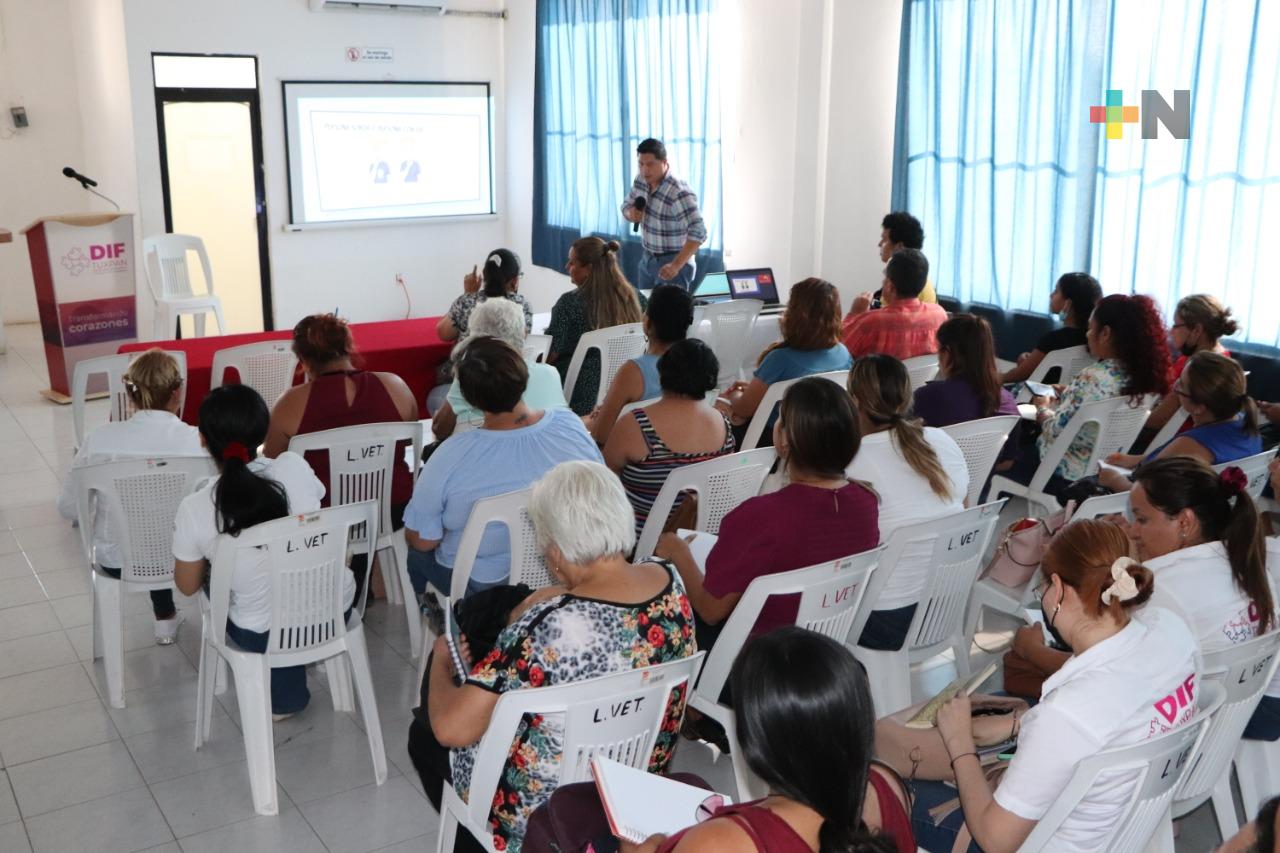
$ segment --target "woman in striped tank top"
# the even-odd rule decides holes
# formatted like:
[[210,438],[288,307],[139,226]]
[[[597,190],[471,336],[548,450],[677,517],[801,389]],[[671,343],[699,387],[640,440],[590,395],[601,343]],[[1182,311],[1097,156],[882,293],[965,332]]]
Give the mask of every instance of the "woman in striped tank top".
[[635,514],[637,534],[641,531],[656,498],[671,470],[733,452],[735,445],[730,426],[724,416],[703,402],[705,394],[716,387],[719,365],[712,350],[699,339],[687,339],[672,345],[658,360],[658,371],[662,394],[658,402],[622,417],[613,428],[603,452],[606,464],[619,475]]

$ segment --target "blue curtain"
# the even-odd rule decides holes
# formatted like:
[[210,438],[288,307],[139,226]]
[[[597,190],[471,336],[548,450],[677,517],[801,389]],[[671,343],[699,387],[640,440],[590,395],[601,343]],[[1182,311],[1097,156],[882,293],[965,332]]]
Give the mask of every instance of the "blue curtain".
[[697,255],[698,273],[722,269],[720,61],[715,0],[537,0],[532,262],[562,270],[571,242],[592,233],[623,241],[623,268],[630,278],[636,268],[641,250],[639,237],[622,218],[619,207],[636,175],[636,145],[649,136],[665,141],[673,174],[688,182],[696,195],[710,235]]
[[[1108,292],[1146,292],[1169,312],[1178,299],[1190,293],[1212,293],[1231,306],[1243,324],[1242,339],[1270,345],[1280,342],[1280,303],[1263,283],[1280,259],[1280,126],[1271,132],[1280,108],[1280,4],[1257,0],[1171,0],[1157,4],[1123,0],[905,0],[902,31],[893,202],[922,218],[934,282],[941,293],[1016,309],[1046,311],[1053,282],[1063,271],[1086,270],[1096,275]],[[1172,104],[1175,89],[1191,89],[1191,138],[1176,141],[1161,125],[1157,139],[1143,140],[1137,123],[1124,126],[1122,139],[1107,140],[1103,125],[1090,123],[1090,106],[1106,105],[1106,90],[1120,90],[1126,105],[1140,105],[1142,89],[1155,89]]]

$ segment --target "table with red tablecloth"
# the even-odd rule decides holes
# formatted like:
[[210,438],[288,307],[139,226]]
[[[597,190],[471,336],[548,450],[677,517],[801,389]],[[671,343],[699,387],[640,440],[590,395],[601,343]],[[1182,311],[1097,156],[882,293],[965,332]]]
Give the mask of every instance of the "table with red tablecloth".
[[[349,324],[357,351],[353,361],[362,369],[395,373],[407,383],[419,404],[420,416],[426,418],[425,396],[435,383],[437,367],[448,357],[453,344],[440,339],[436,332],[438,317],[406,320]],[[122,353],[142,351],[154,347],[185,352],[187,359],[187,376],[184,420],[195,425],[199,407],[210,388],[213,357],[218,350],[252,343],[292,339],[292,330],[228,335],[176,340],[128,343],[117,350]]]

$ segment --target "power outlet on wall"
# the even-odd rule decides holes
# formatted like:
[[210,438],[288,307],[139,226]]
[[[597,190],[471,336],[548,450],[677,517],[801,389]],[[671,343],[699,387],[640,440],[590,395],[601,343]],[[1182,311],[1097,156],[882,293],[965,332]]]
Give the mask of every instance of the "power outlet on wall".
[[29,120],[24,106],[18,105],[10,107],[11,118],[15,129],[23,129],[29,127]]

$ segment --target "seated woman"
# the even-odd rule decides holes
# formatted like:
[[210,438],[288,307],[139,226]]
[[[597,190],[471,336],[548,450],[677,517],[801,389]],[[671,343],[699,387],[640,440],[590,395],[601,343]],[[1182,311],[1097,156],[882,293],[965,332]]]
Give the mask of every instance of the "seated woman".
[[[1221,339],[1235,334],[1239,328],[1229,308],[1224,307],[1217,298],[1206,294],[1195,294],[1182,298],[1177,304],[1169,331],[1169,341],[1179,355],[1170,368],[1169,379],[1171,385],[1181,376],[1190,358],[1201,352],[1211,352],[1230,358],[1230,352],[1221,344]],[[1177,394],[1166,394],[1148,417],[1144,430],[1153,434],[1166,424],[1184,402]]]
[[[638,293],[622,273],[617,257],[621,247],[617,241],[606,242],[599,237],[589,236],[575,241],[570,248],[566,269],[574,288],[563,294],[552,308],[550,322],[545,332],[554,338],[546,361],[555,366],[564,381],[581,337],[585,333],[623,324],[641,322],[643,305]],[[599,353],[592,351],[584,358],[569,405],[578,415],[587,415],[595,408],[601,377],[601,364]]]
[[621,844],[622,853],[726,851],[733,853],[809,853],[816,850],[845,852],[881,850],[914,853],[916,847],[908,815],[908,797],[902,780],[891,768],[873,760],[875,716],[866,674],[844,645],[823,635],[790,626],[750,640],[737,657],[730,676],[733,694],[743,697],[734,709],[740,746],[750,770],[771,787],[768,798],[718,808],[708,819],[670,837],[652,836],[639,845]]
[[[441,595],[450,595],[452,574],[462,534],[476,500],[527,488],[559,463],[572,460],[601,461],[600,452],[579,418],[567,409],[533,409],[522,400],[530,375],[522,353],[496,338],[478,337],[470,339],[457,365],[458,380],[465,401],[483,413],[483,426],[445,440],[423,466],[405,514],[406,538],[409,546],[408,570],[415,593],[422,597],[429,581]],[[474,563],[467,589],[468,593],[502,583],[510,572],[509,538],[505,526],[491,525],[486,529]]]
[[[698,339],[686,339],[670,347],[657,363],[661,386],[661,399],[620,419],[610,434],[603,451],[605,463],[619,475],[634,512],[637,536],[642,530],[652,506],[670,473],[677,468],[734,452],[735,444],[731,429],[724,415],[704,403],[704,396],[716,387],[719,366],[715,355],[707,345]],[[657,292],[671,285],[656,288],[650,307],[659,302]]]
[[682,288],[674,285],[660,285],[651,292],[643,321],[648,346],[645,353],[627,362],[620,367],[601,405],[585,418],[585,422],[599,445],[605,446],[623,408],[629,404],[657,398],[662,394],[658,366],[659,359],[673,344],[685,340],[694,315],[692,296]]
[[[1063,792],[1080,761],[1108,748],[1136,744],[1184,725],[1195,716],[1198,687],[1196,642],[1185,622],[1165,609],[1151,608],[1131,619],[1130,612],[1148,600],[1153,590],[1152,572],[1129,558],[1130,543],[1122,528],[1106,520],[1084,520],[1065,526],[1050,543],[1041,568],[1047,580],[1039,591],[1047,625],[1076,652],[1067,665],[1047,681],[1039,705],[1022,715],[1002,718],[1003,730],[994,743],[1014,733],[1019,746],[993,793],[978,755],[974,731],[987,717],[973,718],[970,698],[963,694],[942,707],[935,730],[910,730],[888,719],[877,726],[877,749],[901,772],[915,771],[917,796],[913,806],[913,825],[918,843],[932,851],[979,849],[992,853],[1017,850]],[[1134,776],[1098,779],[1054,833],[1054,850],[1100,850],[1121,818],[1139,780]],[[961,808],[936,822],[930,811],[957,796]]]
[[[841,308],[838,290],[829,282],[818,278],[809,278],[791,286],[785,310],[779,322],[782,339],[761,353],[753,379],[749,382],[734,382],[716,404],[730,419],[735,428],[735,436],[740,442],[769,386],[778,381],[798,378],[815,374],[849,369],[852,360],[842,341]],[[761,446],[768,446],[777,414],[773,413],[767,423],[760,442]]]
[[[774,446],[785,467],[790,483],[777,492],[749,498],[722,518],[718,537],[706,559],[705,576],[684,540],[672,532],[662,535],[657,548],[658,556],[671,560],[681,574],[697,619],[699,646],[708,650],[752,580],[757,577],[799,569],[866,551],[878,545],[876,494],[862,482],[851,481],[845,472],[862,441],[857,418],[850,397],[835,383],[814,376],[795,383],[784,395],[774,427]],[[774,596],[764,605],[752,633],[762,633],[795,622],[799,596]]]
[[521,309],[526,335],[532,328],[532,309],[527,299],[517,292],[522,272],[519,257],[509,249],[501,248],[490,253],[479,276],[475,269],[464,277],[464,293],[454,300],[446,314],[437,323],[437,334],[443,341],[453,341],[466,337],[469,333],[470,318],[473,311],[488,300],[504,298]]
[[[186,595],[195,595],[206,581],[219,534],[235,535],[261,522],[318,510],[326,489],[302,457],[287,451],[273,458],[255,456],[268,431],[269,413],[264,400],[250,386],[237,384],[214,388],[200,405],[199,433],[220,475],[182,500],[174,523],[175,586]],[[267,647],[271,613],[271,574],[266,553],[240,551],[232,578],[226,635],[242,649],[262,653]],[[276,721],[301,711],[310,701],[304,666],[271,669],[271,703]],[[355,582],[351,572],[343,572],[344,602],[349,609],[355,597]]]
[[[868,355],[856,361],[848,376],[848,390],[856,407],[863,439],[847,471],[848,477],[869,483],[880,495],[878,543],[886,542],[897,528],[962,511],[969,484],[968,468],[961,450],[948,434],[936,427],[924,427],[910,418],[910,379],[904,363],[888,355]],[[907,548],[883,590],[858,644],[877,651],[901,649],[914,614],[917,600],[930,567],[931,549],[921,545]]]
[[[62,517],[74,521],[78,516],[78,484],[74,471],[85,466],[134,457],[204,456],[198,431],[177,416],[184,398],[184,384],[176,361],[164,351],[152,348],[131,362],[123,377],[124,386],[135,413],[127,420],[103,424],[88,433],[75,455],[68,476],[64,478],[57,504]],[[123,528],[124,519],[108,519],[104,512],[95,516],[93,538],[94,558],[99,570],[108,576],[119,578],[122,560],[119,550],[112,540],[112,531]],[[171,589],[150,592],[155,620],[154,638],[158,645],[172,645],[175,641],[180,621]]]
[[[1237,460],[1263,452],[1259,433],[1257,406],[1247,393],[1246,378],[1240,365],[1228,357],[1211,352],[1198,352],[1190,358],[1172,390],[1190,416],[1193,426],[1160,447],[1152,449],[1144,456],[1116,453],[1105,458],[1108,463],[1131,469],[1144,462],[1175,457],[1189,457],[1213,466]],[[1099,472],[1099,483],[1115,492],[1129,490],[1134,485],[1129,478],[1117,471],[1104,469]]]
[[[443,783],[450,780],[461,796],[467,797],[477,745],[488,727],[499,696],[505,692],[574,682],[684,658],[696,652],[688,602],[679,578],[669,565],[652,561],[630,564],[626,556],[635,544],[631,510],[617,478],[602,465],[585,462],[560,463],[535,485],[529,508],[539,544],[560,585],[539,590],[514,609],[491,650],[473,663],[463,686],[454,684],[449,654],[442,638],[437,640],[410,731],[409,751],[428,797],[439,810]],[[563,713],[552,712],[535,716],[511,747],[517,763],[504,769],[490,818],[496,849],[519,852],[529,814],[549,798],[556,785],[564,727]],[[671,724],[660,733],[648,770],[662,773],[668,762],[685,698],[682,691],[675,691],[667,714]]]
[[[507,300],[491,300],[478,306],[470,318],[470,336],[454,349],[458,358],[470,337],[489,337],[502,341],[523,355],[523,346],[526,335],[522,317],[518,306]],[[532,409],[567,408],[559,373],[550,365],[524,358],[529,377],[522,401]],[[465,401],[456,376],[448,390],[446,402],[436,411],[431,420],[432,433],[438,441],[451,436],[459,422],[466,423],[480,421],[484,415]]]
[[[1005,384],[1023,381],[1030,377],[1043,360],[1045,356],[1054,351],[1086,344],[1086,328],[1095,306],[1103,297],[1101,286],[1093,276],[1081,272],[1065,273],[1058,279],[1051,295],[1050,313],[1062,316],[1063,326],[1042,336],[1031,351],[1020,355],[1015,366],[1003,374],[1000,381]],[[1060,377],[1046,375],[1045,382],[1057,382]]]
[[[1106,297],[1099,302],[1088,322],[1087,341],[1090,353],[1100,360],[1081,371],[1059,395],[1057,402],[1043,395],[1032,398],[1041,432],[1037,440],[1037,452],[1025,452],[1009,475],[1016,480],[1029,483],[1041,459],[1081,406],[1088,403],[1119,396],[1128,396],[1133,403],[1152,393],[1164,393],[1168,388],[1169,354],[1164,341],[1163,325],[1153,301],[1147,296],[1116,295]],[[1076,435],[1046,486],[1046,493],[1058,494],[1072,482],[1084,476],[1097,434],[1096,424],[1086,424]]]

